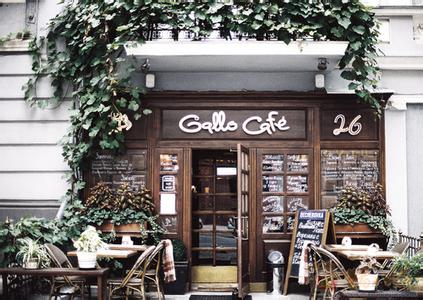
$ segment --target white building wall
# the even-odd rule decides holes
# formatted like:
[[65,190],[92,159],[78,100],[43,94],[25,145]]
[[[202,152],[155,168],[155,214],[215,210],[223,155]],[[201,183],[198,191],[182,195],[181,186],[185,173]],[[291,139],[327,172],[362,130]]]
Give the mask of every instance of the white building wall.
[[[35,107],[30,107],[25,103],[22,86],[32,74],[31,65],[32,61],[27,49],[28,41],[13,44],[13,52],[9,43],[0,48],[0,220],[8,216],[13,219],[23,215],[32,215],[54,217],[60,204],[58,200],[62,197],[67,189],[67,184],[63,176],[69,169],[61,157],[62,149],[57,143],[65,133],[68,126],[68,115],[69,101],[58,107],[42,110]],[[35,26],[25,22],[25,4],[4,4],[0,8],[0,36],[4,37],[8,34],[29,29],[35,34],[45,35],[45,21],[56,14],[57,8],[54,1],[42,0],[39,8],[42,13],[42,20]],[[47,80],[42,80],[37,88],[37,96],[42,97],[47,97],[51,95],[51,88]]]

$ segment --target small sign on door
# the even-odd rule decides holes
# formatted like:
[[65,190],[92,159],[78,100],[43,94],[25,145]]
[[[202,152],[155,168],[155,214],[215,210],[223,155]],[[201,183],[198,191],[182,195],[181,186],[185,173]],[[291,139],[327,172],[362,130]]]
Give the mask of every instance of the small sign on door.
[[161,191],[164,192],[174,192],[175,190],[175,183],[176,179],[174,175],[162,175],[161,178]]

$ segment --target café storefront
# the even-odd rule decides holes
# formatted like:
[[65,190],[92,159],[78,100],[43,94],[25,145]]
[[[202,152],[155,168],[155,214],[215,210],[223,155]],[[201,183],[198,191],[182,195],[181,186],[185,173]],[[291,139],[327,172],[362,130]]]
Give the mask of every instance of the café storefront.
[[[377,119],[372,110],[358,103],[354,95],[317,93],[237,92],[156,92],[148,95],[145,104],[153,113],[137,122],[127,134],[125,154],[115,158],[107,154],[99,154],[90,166],[90,186],[101,180],[113,185],[129,181],[134,188],[144,185],[152,190],[157,211],[160,215],[160,223],[166,230],[166,237],[182,239],[187,247],[190,269],[191,289],[218,289],[246,288],[250,284],[250,290],[264,291],[267,274],[266,259],[271,250],[281,251],[287,260],[289,253],[295,211],[300,208],[314,209],[331,207],[336,200],[337,192],[345,185],[367,186],[377,182],[384,184],[384,137],[383,118]],[[379,99],[387,100],[389,94],[376,94]]]

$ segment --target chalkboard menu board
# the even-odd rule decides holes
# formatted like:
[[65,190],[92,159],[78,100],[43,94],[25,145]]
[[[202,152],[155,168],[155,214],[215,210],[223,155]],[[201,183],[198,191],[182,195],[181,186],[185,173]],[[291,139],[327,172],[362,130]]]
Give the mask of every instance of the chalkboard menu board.
[[325,208],[329,208],[335,204],[338,193],[346,186],[369,187],[378,182],[380,177],[379,162],[379,150],[321,150],[321,192],[322,206]]
[[95,184],[101,181],[109,185],[112,189],[116,189],[123,183],[129,183],[133,189],[138,189],[146,185],[147,177],[147,151],[143,149],[141,150],[129,150],[126,154],[117,156],[107,153],[98,153],[91,163],[90,175]]
[[266,172],[267,171],[273,172],[278,171],[283,171],[284,160],[284,156],[280,154],[264,154],[262,160],[262,171]]
[[290,277],[298,277],[299,273],[299,268],[302,249],[305,241],[310,242],[318,246],[326,244],[328,237],[328,232],[330,235],[330,241],[335,242],[333,225],[330,213],[328,210],[299,210],[296,215],[294,229],[291,242],[291,246],[288,265],[284,291],[284,294],[286,294]]
[[263,178],[263,192],[282,192],[283,190],[283,176],[277,175],[264,175]]

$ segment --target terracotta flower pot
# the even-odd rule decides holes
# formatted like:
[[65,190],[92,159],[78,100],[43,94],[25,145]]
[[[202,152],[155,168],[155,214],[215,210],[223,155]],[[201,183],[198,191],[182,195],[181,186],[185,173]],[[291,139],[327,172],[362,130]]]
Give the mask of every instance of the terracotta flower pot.
[[358,283],[359,290],[362,291],[375,291],[377,285],[378,279],[378,274],[356,274]]

